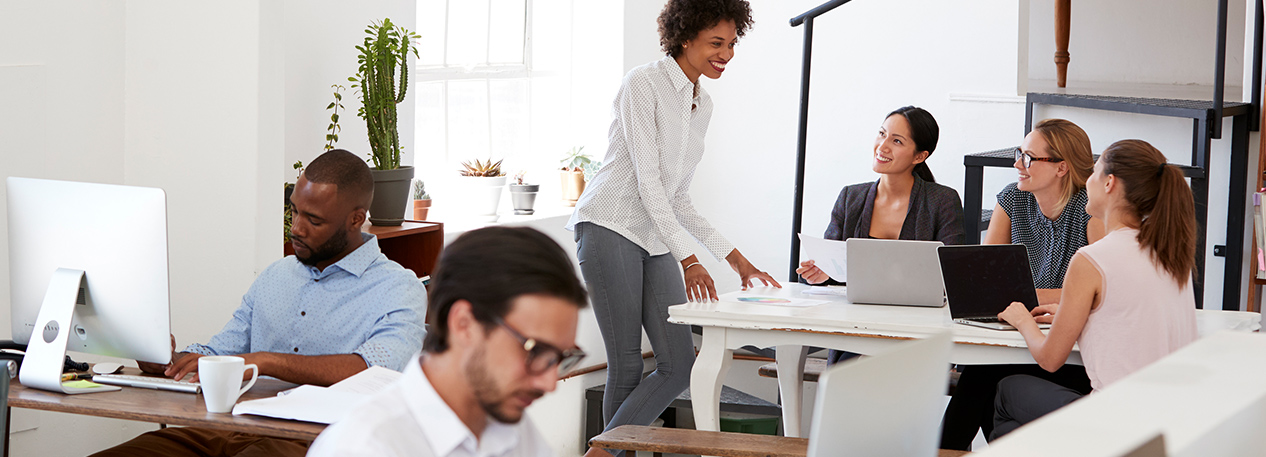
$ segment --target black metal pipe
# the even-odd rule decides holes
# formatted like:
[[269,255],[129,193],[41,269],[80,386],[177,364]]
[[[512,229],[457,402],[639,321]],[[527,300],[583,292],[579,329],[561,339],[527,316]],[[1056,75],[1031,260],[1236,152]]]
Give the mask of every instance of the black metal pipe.
[[[808,17],[803,20],[805,34],[804,41],[802,68],[799,121],[797,140],[797,155],[792,223],[790,264],[788,281],[793,282],[799,281],[796,271],[799,264],[800,250],[800,241],[798,235],[801,231],[804,194],[804,182],[806,155],[811,59],[814,15]],[[798,25],[793,18],[792,25]],[[848,0],[837,2],[841,4]]]
[[1212,139],[1221,139],[1223,106],[1225,96],[1224,91],[1226,58],[1227,6],[1228,0],[1218,0],[1218,7],[1215,58],[1214,92],[1213,101],[1214,116],[1210,120],[1210,133]]
[[850,0],[831,0],[800,15],[791,19],[789,24],[793,27],[798,26],[813,18],[830,11],[835,8],[849,2]]
[[1256,0],[1254,35],[1252,88],[1250,104],[1254,107],[1250,113],[1250,123],[1249,127],[1251,131],[1258,131],[1262,122],[1262,79],[1263,29],[1264,23],[1263,0]]

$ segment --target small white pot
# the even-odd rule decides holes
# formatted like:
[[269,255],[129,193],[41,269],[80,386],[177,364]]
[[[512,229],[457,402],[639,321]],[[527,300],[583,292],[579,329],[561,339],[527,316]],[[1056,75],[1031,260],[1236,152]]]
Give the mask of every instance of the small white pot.
[[462,212],[466,215],[481,221],[494,222],[499,218],[498,209],[502,192],[505,187],[507,179],[504,175],[500,177],[462,177],[458,180],[461,187],[460,196]]

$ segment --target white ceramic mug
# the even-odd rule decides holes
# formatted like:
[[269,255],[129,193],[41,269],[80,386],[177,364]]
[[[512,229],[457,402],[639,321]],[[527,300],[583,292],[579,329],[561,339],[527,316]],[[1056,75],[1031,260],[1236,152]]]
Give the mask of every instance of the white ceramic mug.
[[[231,411],[239,397],[253,386],[259,374],[258,366],[251,364],[245,364],[243,357],[231,356],[205,356],[198,359],[198,371],[199,381],[207,410],[212,413],[227,413]],[[244,387],[240,386],[246,369],[254,370],[250,380]]]

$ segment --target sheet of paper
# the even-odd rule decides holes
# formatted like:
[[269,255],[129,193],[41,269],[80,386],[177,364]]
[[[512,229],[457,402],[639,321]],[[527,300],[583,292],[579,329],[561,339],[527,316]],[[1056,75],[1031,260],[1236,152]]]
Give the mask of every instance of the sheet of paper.
[[840,282],[846,282],[847,274],[847,242],[835,240],[828,240],[800,233],[802,260],[813,260],[816,266],[829,275],[833,279]]
[[369,368],[330,386],[329,389],[347,392],[365,394],[373,394],[378,392],[388,385],[400,378],[402,373],[380,366],[371,366]]
[[330,424],[350,413],[355,406],[370,397],[364,394],[343,391],[312,385],[302,385],[287,395],[240,402],[233,409],[232,414],[237,415],[249,414],[319,423]]
[[847,296],[847,288],[844,286],[812,286],[800,292],[805,295],[816,295],[839,296]]
[[738,291],[720,295],[719,299],[723,301],[734,301],[745,303],[790,307],[809,307],[824,304],[830,302],[827,300],[820,300],[792,297],[781,297],[747,291]]

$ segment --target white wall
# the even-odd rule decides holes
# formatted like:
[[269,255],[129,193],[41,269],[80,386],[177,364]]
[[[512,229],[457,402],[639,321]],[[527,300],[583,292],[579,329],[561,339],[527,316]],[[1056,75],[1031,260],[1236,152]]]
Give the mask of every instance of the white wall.
[[[249,0],[179,3],[145,0],[119,2],[0,2],[0,82],[6,103],[0,104],[0,136],[6,143],[0,174],[159,187],[167,191],[173,333],[181,345],[206,340],[221,328],[260,269],[281,257],[280,183],[293,177],[290,162],[310,159],[321,151],[328,85],[351,74],[342,61],[355,59],[353,48],[369,19],[390,15],[409,28],[414,25],[413,1],[401,0],[351,4]],[[13,455],[82,455],[120,443],[156,425],[17,409],[13,414]],[[402,134],[411,145],[412,106],[401,110]],[[338,34],[348,56],[332,56],[327,51],[336,46],[322,39]],[[8,262],[0,263],[0,289],[8,289]],[[8,335],[8,314],[0,312],[0,335]],[[344,142],[358,140],[350,124]],[[368,148],[342,144],[361,154]],[[309,84],[295,75],[315,75]],[[300,142],[299,149],[288,149],[290,141]],[[99,361],[101,357],[80,355],[82,359]]]

